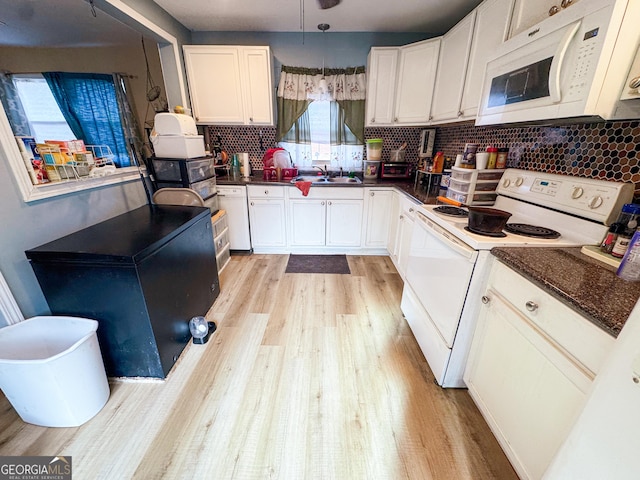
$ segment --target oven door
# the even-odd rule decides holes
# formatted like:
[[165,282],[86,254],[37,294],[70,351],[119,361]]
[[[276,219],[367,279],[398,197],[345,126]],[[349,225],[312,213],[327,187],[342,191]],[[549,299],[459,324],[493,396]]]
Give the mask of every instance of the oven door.
[[[437,330],[441,341],[451,350],[478,253],[478,252],[461,241],[430,220],[421,212],[417,212],[412,238],[406,275],[407,281],[420,304],[429,317],[425,320],[433,324]],[[423,352],[428,357],[427,352]]]

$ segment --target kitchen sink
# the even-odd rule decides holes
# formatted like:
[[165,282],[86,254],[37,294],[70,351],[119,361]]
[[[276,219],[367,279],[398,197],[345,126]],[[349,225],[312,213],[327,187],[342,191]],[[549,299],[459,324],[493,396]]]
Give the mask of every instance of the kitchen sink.
[[291,183],[295,183],[299,181],[307,181],[312,182],[313,185],[319,185],[342,184],[349,184],[353,185],[362,183],[361,179],[356,177],[352,178],[350,177],[334,177],[326,178],[322,176],[298,176],[291,180]]

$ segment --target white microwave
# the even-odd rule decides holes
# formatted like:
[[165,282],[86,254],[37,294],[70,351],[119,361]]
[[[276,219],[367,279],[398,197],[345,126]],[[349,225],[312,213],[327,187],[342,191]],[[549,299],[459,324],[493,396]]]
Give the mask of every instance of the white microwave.
[[582,0],[577,4],[565,9],[503,43],[486,66],[480,106],[475,125],[484,125],[561,120],[593,121],[640,118],[640,94],[627,86],[628,80],[640,74],[631,71],[640,40],[640,30],[637,26],[640,16],[640,0]]

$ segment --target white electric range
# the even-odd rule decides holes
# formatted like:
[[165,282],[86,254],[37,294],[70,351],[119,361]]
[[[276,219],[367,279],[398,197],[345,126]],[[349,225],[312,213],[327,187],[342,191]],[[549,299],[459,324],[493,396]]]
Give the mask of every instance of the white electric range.
[[490,249],[496,247],[566,247],[598,244],[606,234],[608,225],[616,219],[623,205],[632,200],[634,188],[631,184],[512,169],[507,169],[499,183],[496,202],[492,207],[512,213],[507,225],[522,224],[534,234],[549,234],[552,238],[533,237],[504,231],[498,236],[485,236],[467,230],[467,218],[448,215],[439,205],[423,205],[417,209],[401,306],[403,312],[438,384],[444,387],[466,387],[462,378],[485,284],[488,276],[491,258]]

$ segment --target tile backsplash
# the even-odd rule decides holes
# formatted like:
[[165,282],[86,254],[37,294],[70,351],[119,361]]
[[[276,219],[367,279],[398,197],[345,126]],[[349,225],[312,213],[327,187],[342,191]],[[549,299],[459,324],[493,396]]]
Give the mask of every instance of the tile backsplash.
[[[636,184],[636,197],[640,196],[640,121],[611,122],[574,124],[562,126],[505,126],[475,127],[472,121],[436,127],[435,151],[442,151],[446,157],[455,158],[457,153],[462,153],[465,143],[477,143],[484,146],[509,147],[508,167],[627,182]],[[222,148],[231,153],[248,151],[252,167],[256,169],[262,169],[262,157],[266,149],[275,146],[275,127],[229,126],[208,126],[208,135],[220,135]],[[402,127],[390,128],[376,127],[365,129],[365,138],[383,138],[383,161],[389,154],[389,150],[398,148],[403,142],[407,141],[407,160],[413,164],[417,163],[417,153],[422,127]]]

